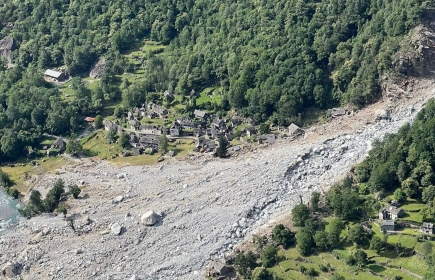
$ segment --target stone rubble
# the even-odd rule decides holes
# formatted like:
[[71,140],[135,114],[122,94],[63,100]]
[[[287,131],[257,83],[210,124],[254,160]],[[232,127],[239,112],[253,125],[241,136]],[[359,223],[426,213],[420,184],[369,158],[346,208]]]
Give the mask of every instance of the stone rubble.
[[[107,163],[83,159],[72,165],[63,166],[57,173],[44,175],[35,186],[44,195],[55,180],[61,178],[68,185],[82,181],[86,182],[79,199],[68,198],[69,209],[67,217],[74,219],[75,232],[62,215],[42,215],[29,220],[23,219],[12,229],[0,233],[0,268],[7,267],[9,273],[19,274],[22,279],[198,279],[211,260],[220,259],[229,254],[238,245],[270,221],[290,212],[293,206],[302,200],[307,203],[313,191],[325,192],[335,182],[345,176],[351,166],[363,159],[374,140],[388,133],[394,133],[405,123],[411,121],[432,92],[416,99],[399,102],[387,119],[376,119],[376,115],[367,113],[366,123],[358,121],[358,113],[342,119],[337,119],[324,130],[322,126],[307,131],[307,138],[277,144],[225,160],[196,156],[189,160],[180,162],[173,158],[153,166],[135,166],[117,167]],[[9,263],[19,267],[12,272]],[[353,118],[348,120],[344,129],[345,118]],[[410,111],[408,106],[413,106],[414,110]]]

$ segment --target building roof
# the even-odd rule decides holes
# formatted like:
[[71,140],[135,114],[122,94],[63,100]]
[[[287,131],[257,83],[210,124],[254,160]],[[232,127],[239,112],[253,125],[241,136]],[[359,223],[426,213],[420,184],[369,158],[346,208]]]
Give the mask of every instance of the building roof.
[[337,108],[333,108],[331,109],[330,109],[326,112],[330,115],[337,116],[341,115],[345,115],[346,114],[346,110],[345,109]]
[[103,121],[104,126],[108,128],[108,129],[112,129],[116,130],[117,126],[112,122],[109,120],[106,119],[104,120]]
[[384,226],[392,226],[390,225],[394,226],[395,225],[395,221],[393,220],[384,220],[382,224]]
[[429,229],[433,229],[433,225],[434,224],[430,223],[423,222],[423,226],[421,227]]
[[88,122],[93,122],[95,118],[90,117],[86,117],[84,120]]
[[300,131],[300,127],[299,127],[293,123],[289,126],[289,132],[292,134],[298,131],[299,129]]
[[48,69],[44,72],[44,75],[49,76],[54,78],[58,78],[63,74],[60,72]]
[[59,146],[63,145],[65,142],[63,138],[61,137],[57,138],[56,141],[51,145]]
[[217,118],[215,118],[214,120],[213,118],[212,124],[218,126],[219,126],[225,122],[221,119]]
[[201,118],[206,116],[207,113],[205,111],[199,110],[195,110],[194,113],[195,116],[200,117],[201,117]]
[[260,140],[267,141],[269,143],[274,143],[276,138],[275,134],[265,134],[263,135],[257,136],[257,139]]
[[390,204],[387,204],[382,210],[382,211],[386,211],[396,215],[403,210],[401,208],[394,206]]
[[156,104],[153,108],[153,111],[158,114],[162,115],[167,114],[167,109],[161,106],[157,105]]
[[138,127],[142,130],[147,130],[160,129],[160,127],[155,125],[149,124],[143,124]]
[[250,127],[246,127],[246,131],[249,131],[251,133],[255,132],[256,130],[254,126],[248,126]]

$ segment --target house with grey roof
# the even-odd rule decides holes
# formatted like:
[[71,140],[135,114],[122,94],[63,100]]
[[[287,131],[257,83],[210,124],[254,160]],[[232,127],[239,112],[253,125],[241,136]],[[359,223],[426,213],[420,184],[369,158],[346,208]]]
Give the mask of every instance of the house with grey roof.
[[172,124],[169,131],[170,131],[170,136],[177,137],[183,136],[183,128],[176,122],[173,124]]
[[257,133],[257,132],[254,126],[250,126],[245,128],[246,134],[249,138],[250,137],[255,134]]
[[233,127],[239,126],[242,122],[242,121],[239,117],[235,116],[233,116],[230,121]]
[[257,141],[258,139],[259,144],[267,143],[270,144],[274,144],[276,139],[276,138],[275,134],[263,134],[265,135],[261,135],[257,136]]
[[395,220],[403,216],[404,212],[401,208],[394,205],[388,204],[385,207],[380,210],[379,215],[379,219],[382,220]]
[[289,135],[294,136],[302,135],[304,132],[301,128],[293,123],[289,126],[288,130],[289,128]]
[[103,119],[103,124],[105,128],[105,130],[117,130],[117,125],[116,125],[112,122],[109,120],[105,119],[104,121]]
[[131,119],[133,120],[129,120],[128,123],[130,127],[131,130],[135,130],[139,128],[140,124],[136,119]]
[[423,222],[423,224],[420,229],[420,232],[427,234],[434,234],[434,227],[433,223],[431,223]]
[[159,135],[163,134],[164,127],[163,129],[163,127],[150,124],[144,124],[139,126],[139,130],[140,130],[142,134],[146,134]]
[[194,116],[199,119],[202,120],[203,120],[207,119],[208,115],[205,111],[200,110],[196,110],[195,108],[194,112]]
[[165,118],[169,113],[169,111],[165,108],[161,106],[157,105],[154,105],[152,111],[153,109],[153,112],[157,114],[160,118]]
[[49,80],[56,82],[64,81],[66,78],[66,77],[65,73],[49,69],[47,69],[44,73],[44,77],[48,79]]
[[55,142],[51,145],[51,148],[54,149],[61,150],[61,151],[65,149],[66,145],[66,144],[65,140],[61,137],[58,137]]
[[348,112],[344,109],[338,108],[327,109],[327,114],[333,117],[336,117],[345,115]]
[[384,232],[393,232],[395,231],[395,227],[396,225],[394,220],[387,220],[383,221],[383,222],[381,226],[381,231]]
[[211,125],[217,128],[218,129],[222,129],[226,127],[225,123],[222,119],[216,118],[212,121]]

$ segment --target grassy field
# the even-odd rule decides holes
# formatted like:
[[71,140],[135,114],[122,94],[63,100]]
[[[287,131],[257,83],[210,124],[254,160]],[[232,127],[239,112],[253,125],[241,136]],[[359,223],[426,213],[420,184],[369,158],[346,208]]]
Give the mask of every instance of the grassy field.
[[221,87],[208,87],[201,92],[199,97],[196,100],[196,104],[199,105],[200,105],[209,101],[212,103],[219,104],[221,103],[222,98],[219,92],[222,90]]
[[[419,257],[415,256],[408,258],[398,258],[393,260],[393,267],[388,267],[380,265],[374,263],[367,265],[367,267],[359,271],[352,267],[347,266],[342,260],[338,260],[329,253],[319,253],[321,254],[305,257],[301,256],[296,248],[279,251],[279,263],[269,270],[283,279],[308,279],[310,278],[300,272],[301,265],[308,269],[313,268],[318,272],[317,279],[329,279],[335,274],[341,275],[347,279],[357,279],[366,280],[391,278],[397,275],[401,277],[406,280],[416,279],[413,275],[399,269],[400,266],[420,275],[424,275],[425,263]],[[329,265],[328,271],[322,271],[321,268]],[[374,253],[367,250],[368,255]],[[348,254],[347,249],[343,250]]]
[[83,146],[83,151],[86,156],[93,157],[95,156],[101,159],[106,159],[110,158],[116,154],[121,153],[123,149],[119,145],[115,144],[108,144],[105,138],[105,131],[99,131],[92,134],[82,139],[81,142]]
[[29,190],[36,182],[30,183],[31,184],[24,182],[29,176],[42,174],[53,171],[65,165],[71,161],[63,156],[59,156],[55,157],[48,157],[36,160],[38,164],[37,166],[33,166],[27,163],[25,166],[17,166],[13,167],[3,166],[0,168],[9,175],[11,179],[14,183],[14,187],[19,191],[24,194],[28,192]]

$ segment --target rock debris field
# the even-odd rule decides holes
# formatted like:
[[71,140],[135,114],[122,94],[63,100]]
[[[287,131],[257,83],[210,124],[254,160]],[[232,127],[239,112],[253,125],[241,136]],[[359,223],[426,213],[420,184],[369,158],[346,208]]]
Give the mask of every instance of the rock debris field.
[[[220,259],[270,221],[290,212],[293,206],[300,201],[300,196],[307,202],[312,191],[325,191],[348,172],[351,167],[365,156],[373,140],[382,137],[386,133],[394,133],[406,122],[411,121],[424,103],[433,95],[431,81],[419,88],[419,95],[409,99],[385,100],[349,116],[338,118],[324,125],[307,130],[306,138],[292,141],[283,140],[277,144],[224,160],[203,156],[195,156],[185,161],[170,160],[154,166],[130,166],[119,168],[104,162],[96,162],[89,159],[77,160],[74,164],[62,167],[54,173],[44,175],[35,186],[44,195],[56,179],[61,178],[67,184],[77,184],[83,188],[80,199],[67,198],[70,206],[67,217],[74,218],[75,233],[62,215],[44,215],[27,220],[23,219],[13,228],[0,233],[0,277],[14,276],[19,279],[201,279],[210,260]],[[391,111],[388,119],[376,119],[376,112],[387,107]]]

